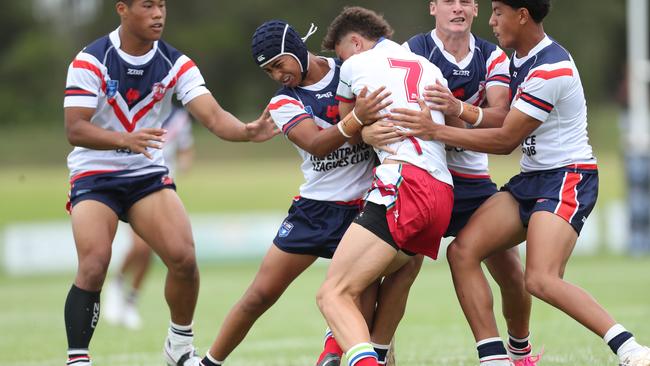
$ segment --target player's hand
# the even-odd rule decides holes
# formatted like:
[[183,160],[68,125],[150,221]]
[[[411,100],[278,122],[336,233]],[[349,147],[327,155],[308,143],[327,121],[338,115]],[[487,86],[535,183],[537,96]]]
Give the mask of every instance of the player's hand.
[[402,136],[416,136],[424,140],[436,140],[436,134],[443,126],[437,124],[433,121],[429,107],[425,101],[419,98],[418,103],[420,107],[420,111],[406,108],[397,108],[391,110],[391,121],[399,128],[396,132]]
[[455,98],[451,91],[437,80],[435,85],[425,85],[424,98],[428,103],[430,109],[433,110],[439,111],[445,115],[456,116],[460,115],[461,101]]
[[249,141],[256,142],[263,142],[268,140],[279,134],[281,132],[274,123],[267,106],[258,119],[250,123],[246,124],[246,131]]
[[128,133],[122,133],[123,140],[120,144],[121,147],[129,150],[135,153],[140,153],[149,159],[153,159],[152,155],[148,152],[147,148],[161,149],[162,145],[165,141],[164,136],[167,131],[165,129],[157,128],[144,128]]
[[391,91],[385,91],[387,87],[383,86],[369,94],[367,87],[363,88],[357,97],[355,103],[354,111],[357,117],[365,125],[369,125],[386,116],[380,112],[392,104],[392,100],[386,99],[391,95]]
[[380,150],[386,151],[390,154],[395,155],[396,153],[393,149],[389,148],[388,145],[405,139],[404,137],[398,134],[393,123],[388,121],[380,120],[373,124],[362,129],[361,134],[364,142]]

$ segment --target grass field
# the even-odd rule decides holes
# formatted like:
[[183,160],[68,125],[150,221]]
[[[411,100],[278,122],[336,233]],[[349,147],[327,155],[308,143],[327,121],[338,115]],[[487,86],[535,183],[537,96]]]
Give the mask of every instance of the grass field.
[[[0,277],[0,366],[51,366],[64,364],[66,346],[62,312],[65,297],[73,276],[66,274],[43,277],[14,278]],[[414,286],[405,317],[396,337],[398,366],[432,365],[476,365],[473,340],[457,304],[446,263],[427,262]],[[315,292],[325,274],[326,266],[317,264],[296,281],[279,301],[254,327],[246,340],[227,360],[230,366],[312,365],[321,345],[324,323],[315,305]],[[616,257],[574,258],[568,267],[567,278],[586,288],[643,342],[650,343],[650,278],[648,274],[650,259],[638,260]],[[163,268],[157,265],[146,285],[141,302],[145,325],[141,331],[129,331],[100,322],[95,334],[91,349],[96,365],[162,365],[161,348],[168,321],[167,309],[162,300]],[[544,347],[546,351],[543,365],[615,365],[615,358],[601,340],[582,328],[569,317],[537,301],[533,307],[532,330],[536,350]],[[202,266],[202,282],[195,327],[196,344],[203,353],[209,347],[226,312],[246,288],[257,268],[257,262]]]
[[[237,145],[218,142],[203,131],[197,134],[199,161],[191,172],[177,180],[179,193],[189,212],[243,212],[251,210],[285,211],[302,180],[295,151],[281,137],[269,145]],[[72,273],[27,277],[8,277],[0,272],[0,366],[41,366],[64,364],[66,343],[63,321],[63,303],[73,277]],[[6,143],[0,147],[0,203],[0,228],[11,222],[60,219],[68,218],[63,208],[68,188],[64,155],[71,149],[64,143],[62,134],[33,134],[22,130],[5,133]],[[476,365],[473,339],[456,301],[446,263],[429,262],[425,266],[412,292],[407,313],[397,336],[397,359],[399,365]],[[324,323],[315,305],[315,293],[325,274],[326,266],[318,264],[303,275],[253,329],[243,344],[228,360],[228,366],[285,365],[311,365],[320,350]],[[575,257],[568,266],[567,278],[586,288],[644,343],[650,342],[650,258],[639,259],[611,256]],[[91,351],[97,365],[162,365],[160,351],[168,320],[167,309],[162,299],[164,269],[159,265],[154,268],[141,300],[145,323],[144,330],[133,332],[100,323],[93,340]],[[533,340],[537,349],[544,346],[546,350],[543,365],[615,365],[615,359],[599,338],[589,333],[568,317],[544,304],[534,303],[532,324]],[[196,319],[196,344],[203,353],[211,342],[226,312],[248,285],[257,268],[256,262],[214,264],[202,262],[202,284]],[[616,138],[611,135],[614,114],[607,108],[593,131],[605,148],[597,150],[601,174],[599,205],[623,198],[623,174],[616,148]],[[500,185],[518,171],[518,153],[512,156],[491,159],[492,177]]]

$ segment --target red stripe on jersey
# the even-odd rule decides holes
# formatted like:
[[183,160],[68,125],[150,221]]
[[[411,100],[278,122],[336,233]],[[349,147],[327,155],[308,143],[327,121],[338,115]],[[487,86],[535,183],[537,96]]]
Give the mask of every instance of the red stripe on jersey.
[[597,164],[572,164],[565,167],[568,168],[573,169],[590,170],[598,170],[598,168]]
[[192,68],[196,66],[196,65],[191,59],[181,66],[181,67],[178,72],[175,76],[166,87],[166,89],[173,87],[183,74]]
[[103,75],[101,71],[98,67],[87,61],[75,60],[72,63],[73,68],[77,68],[84,69],[91,71],[99,78],[102,83],[102,87],[103,86],[105,81],[104,80]]
[[499,63],[501,63],[505,61],[507,57],[505,53],[506,52],[502,52],[500,56],[495,59],[490,65],[488,68],[487,73],[488,77],[492,72],[493,70]]
[[269,111],[277,110],[283,106],[288,104],[292,104],[304,109],[304,107],[299,101],[291,99],[282,99],[278,101],[279,102],[269,104],[268,107]]
[[565,76],[573,76],[573,70],[569,68],[564,68],[560,69],[547,71],[545,70],[537,70],[530,74],[526,79],[527,80],[534,78],[541,78],[547,80],[558,77]]
[[96,94],[92,92],[84,90],[66,90],[65,92],[65,96],[96,96]]
[[490,175],[484,174],[472,174],[462,173],[449,169],[450,172],[452,176],[461,177],[459,178],[476,179],[491,179]]
[[346,98],[342,96],[338,95],[336,95],[335,98],[335,100],[346,103],[354,103],[356,99],[352,99]]
[[502,82],[507,84],[510,83],[510,78],[505,75],[496,75],[492,77],[491,77],[486,81],[489,82]]
[[522,93],[521,95],[521,99],[549,113],[552,111],[553,107],[554,106],[550,104],[540,100],[526,93]]
[[556,214],[564,219],[568,222],[570,222],[578,207],[579,203],[577,200],[577,194],[576,187],[582,178],[582,175],[578,173],[567,172],[560,192],[560,201],[555,211]]
[[124,113],[119,106],[115,98],[109,98],[108,100],[107,98],[107,103],[112,106],[113,109],[116,116],[123,126],[128,132],[132,132],[135,126],[136,125],[132,124]]
[[413,144],[418,154],[418,155],[422,155],[422,149],[418,141],[415,137],[411,136],[408,136],[408,138]]
[[116,170],[94,170],[90,171],[86,171],[73,176],[70,180],[71,185],[73,183],[77,180],[81,178],[89,176],[98,174],[109,173],[114,171]]

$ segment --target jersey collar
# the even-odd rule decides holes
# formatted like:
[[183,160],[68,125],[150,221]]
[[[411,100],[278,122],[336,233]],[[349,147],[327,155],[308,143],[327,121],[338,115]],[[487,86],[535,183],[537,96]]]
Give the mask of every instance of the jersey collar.
[[128,63],[135,66],[143,65],[149,62],[153,58],[157,51],[158,47],[158,41],[155,41],[153,46],[151,50],[145,54],[140,56],[135,56],[128,54],[121,49],[121,41],[119,35],[120,26],[118,28],[109,34],[109,38],[121,58]]
[[527,56],[520,58],[517,57],[516,52],[513,55],[513,62],[515,67],[519,67],[529,60],[529,59],[533,57],[543,49],[552,44],[551,39],[545,34],[543,39],[535,46],[531,49]]
[[465,69],[470,63],[474,56],[475,44],[475,37],[470,32],[469,47],[469,52],[463,60],[457,62],[454,56],[445,50],[444,44],[442,40],[438,37],[436,33],[436,29],[435,28],[431,31],[430,35],[434,42],[436,46],[441,52],[444,57],[451,63],[455,65],[461,69]]

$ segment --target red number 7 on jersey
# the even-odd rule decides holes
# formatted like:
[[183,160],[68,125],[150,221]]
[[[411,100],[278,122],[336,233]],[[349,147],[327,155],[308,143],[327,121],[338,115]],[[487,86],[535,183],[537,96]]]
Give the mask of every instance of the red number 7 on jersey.
[[406,73],[404,81],[405,90],[408,102],[417,103],[419,98],[420,98],[419,87],[423,71],[422,66],[419,61],[388,58],[389,64],[391,68],[401,68],[406,70]]

